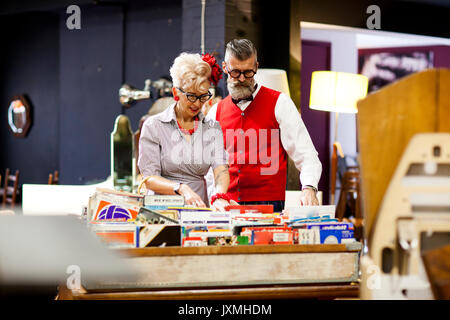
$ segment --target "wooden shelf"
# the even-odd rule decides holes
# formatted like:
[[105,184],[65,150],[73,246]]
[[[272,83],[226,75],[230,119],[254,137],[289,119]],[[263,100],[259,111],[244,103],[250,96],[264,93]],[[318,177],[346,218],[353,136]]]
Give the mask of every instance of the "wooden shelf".
[[353,243],[351,244],[332,244],[310,245],[251,245],[229,246],[215,246],[193,247],[151,247],[131,249],[119,249],[118,251],[126,256],[133,257],[160,256],[173,256],[196,255],[213,255],[236,254],[268,254],[291,253],[314,253],[337,252],[357,252],[361,250],[361,243]]

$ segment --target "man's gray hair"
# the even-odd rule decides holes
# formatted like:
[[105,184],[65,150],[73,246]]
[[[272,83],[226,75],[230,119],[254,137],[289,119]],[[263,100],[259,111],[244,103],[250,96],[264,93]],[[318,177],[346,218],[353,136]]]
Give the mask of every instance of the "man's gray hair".
[[225,52],[225,56],[224,61],[228,62],[230,55],[242,61],[246,60],[255,55],[255,56],[257,62],[257,51],[255,47],[251,41],[247,39],[234,39],[227,43]]

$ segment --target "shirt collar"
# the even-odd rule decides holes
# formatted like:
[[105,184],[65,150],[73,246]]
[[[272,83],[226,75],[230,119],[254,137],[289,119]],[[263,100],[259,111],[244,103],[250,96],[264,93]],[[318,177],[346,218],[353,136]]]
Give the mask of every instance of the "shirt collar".
[[257,84],[255,80],[255,86],[256,88],[252,95],[253,95],[253,98],[255,98],[261,87],[258,83]]
[[[167,122],[176,121],[175,107],[176,103],[173,103],[162,112],[161,113],[159,119],[163,122]],[[203,113],[200,111],[198,115],[199,120],[202,121],[203,121],[204,117]]]

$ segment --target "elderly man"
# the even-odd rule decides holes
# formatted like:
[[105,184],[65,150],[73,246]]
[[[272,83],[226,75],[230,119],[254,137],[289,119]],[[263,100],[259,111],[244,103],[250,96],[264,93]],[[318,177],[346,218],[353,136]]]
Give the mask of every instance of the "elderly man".
[[224,61],[222,65],[224,73],[228,75],[227,86],[230,95],[221,101],[209,111],[207,118],[219,121],[223,131],[225,147],[229,155],[229,164],[230,182],[228,194],[232,199],[242,204],[273,204],[275,212],[281,211],[284,207],[287,172],[287,154],[291,157],[300,173],[300,178],[303,192],[302,205],[318,205],[316,194],[322,168],[317,153],[305,126],[293,101],[285,94],[260,85],[255,81],[254,76],[258,70],[257,52],[252,42],[246,39],[234,39],[227,44]]

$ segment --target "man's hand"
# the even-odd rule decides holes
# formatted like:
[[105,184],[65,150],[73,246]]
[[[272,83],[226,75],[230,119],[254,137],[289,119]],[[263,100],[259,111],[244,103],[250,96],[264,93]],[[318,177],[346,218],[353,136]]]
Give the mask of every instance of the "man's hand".
[[310,188],[306,188],[302,190],[302,194],[301,201],[300,205],[305,206],[310,206],[314,205],[315,206],[319,205],[319,202],[316,196],[316,192],[312,189]]

